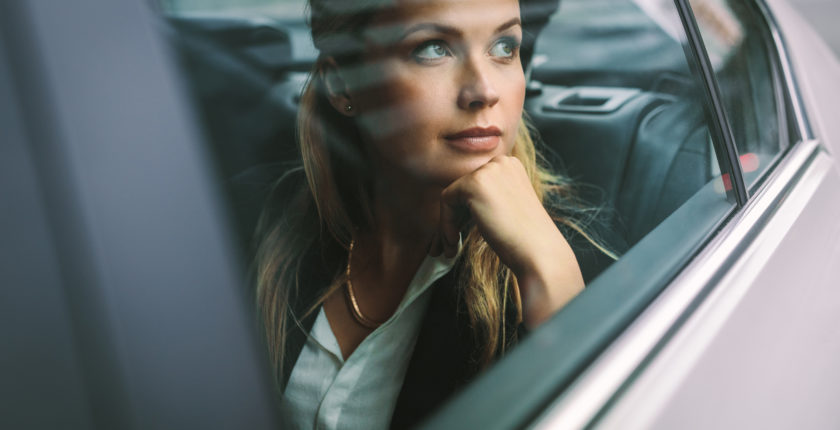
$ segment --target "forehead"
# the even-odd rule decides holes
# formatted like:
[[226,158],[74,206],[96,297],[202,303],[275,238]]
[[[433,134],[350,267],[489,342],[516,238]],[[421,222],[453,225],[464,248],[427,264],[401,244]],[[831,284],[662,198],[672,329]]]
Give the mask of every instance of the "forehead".
[[422,22],[427,22],[446,25],[466,31],[475,30],[483,30],[491,31],[499,25],[513,18],[519,17],[519,0],[393,0],[388,7],[373,16],[369,26],[370,30],[377,33],[381,36],[386,36],[385,33],[398,32],[408,26]]

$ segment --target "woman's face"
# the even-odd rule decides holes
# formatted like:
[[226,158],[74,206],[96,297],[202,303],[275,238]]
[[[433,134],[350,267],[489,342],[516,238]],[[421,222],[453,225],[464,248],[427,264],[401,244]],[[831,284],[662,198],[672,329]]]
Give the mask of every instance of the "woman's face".
[[496,155],[511,153],[522,113],[525,91],[525,80],[519,57],[519,47],[522,36],[518,0],[397,0],[396,7],[375,17],[365,34],[367,49],[363,66],[343,73],[352,110],[347,114],[355,116],[374,166],[385,179],[417,181],[422,185],[442,187],[480,167]]

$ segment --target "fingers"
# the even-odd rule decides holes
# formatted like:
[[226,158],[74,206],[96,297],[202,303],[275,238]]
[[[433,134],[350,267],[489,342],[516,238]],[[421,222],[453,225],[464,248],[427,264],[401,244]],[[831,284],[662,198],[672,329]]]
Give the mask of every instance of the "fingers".
[[[475,221],[487,241],[492,242],[496,239],[511,236],[505,231],[511,229],[504,220],[499,220],[499,208],[513,206],[518,208],[523,195],[533,191],[525,173],[524,168],[519,160],[510,156],[497,156],[473,172],[458,179],[441,192],[439,227],[430,247],[430,255],[437,256],[442,253],[450,258],[457,254],[460,234],[468,223]],[[508,220],[520,218],[507,216]],[[541,209],[541,205],[537,200],[537,205]],[[520,177],[525,178],[522,182]]]

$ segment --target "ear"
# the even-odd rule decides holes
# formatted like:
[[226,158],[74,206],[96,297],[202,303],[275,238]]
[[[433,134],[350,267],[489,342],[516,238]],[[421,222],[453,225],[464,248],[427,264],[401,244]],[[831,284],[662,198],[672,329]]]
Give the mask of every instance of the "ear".
[[331,104],[340,114],[350,117],[356,116],[355,110],[350,96],[348,92],[348,87],[339,69],[338,65],[333,57],[327,57],[324,61],[319,71],[322,81],[325,85],[328,97]]

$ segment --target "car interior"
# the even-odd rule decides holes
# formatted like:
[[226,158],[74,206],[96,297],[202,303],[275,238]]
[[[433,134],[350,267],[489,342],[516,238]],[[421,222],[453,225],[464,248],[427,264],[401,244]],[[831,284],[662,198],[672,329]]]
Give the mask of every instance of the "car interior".
[[[582,370],[646,308],[737,209],[726,175],[722,138],[713,126],[714,118],[696,58],[685,39],[681,19],[673,3],[647,0],[520,0],[524,33],[521,55],[527,81],[525,109],[535,130],[538,148],[549,168],[572,179],[586,210],[583,229],[621,256],[615,263],[608,258],[578,259],[587,287],[546,325],[551,327],[533,333],[494,368],[508,386],[507,394],[551,398]],[[163,8],[161,27],[182,74],[215,165],[220,184],[227,192],[231,218],[236,224],[244,261],[253,256],[254,232],[268,190],[284,172],[300,164],[295,132],[298,101],[305,81],[317,56],[302,9],[299,16],[240,13],[196,13]],[[476,380],[463,395],[447,403],[448,410],[509,404],[509,399],[488,400],[488,388]],[[545,369],[552,369],[551,385],[536,386],[534,381],[546,380]],[[533,375],[523,375],[521,365],[525,361]],[[516,380],[504,375],[515,365]]]
[[[602,18],[605,2],[587,0],[526,0],[521,3],[525,32],[521,57],[529,80],[525,107],[543,142],[542,153],[552,169],[569,175],[578,186],[580,196],[597,211],[588,222],[606,232],[600,237],[618,251],[631,247],[716,175],[714,153],[706,126],[703,107],[680,44],[659,27],[632,1],[610,3],[617,16],[623,16],[623,24]],[[307,73],[317,54],[312,46],[304,17],[284,20],[254,17],[189,14],[172,14],[162,23],[183,68],[215,158],[218,174],[228,182],[245,171],[249,181],[264,182],[298,162],[295,131],[298,98]],[[246,244],[259,215],[243,208],[254,206],[242,192],[231,186],[235,217]]]

